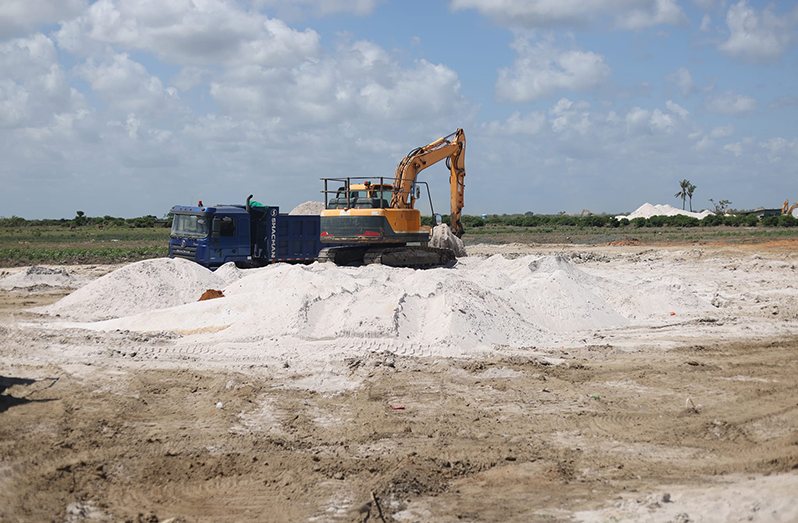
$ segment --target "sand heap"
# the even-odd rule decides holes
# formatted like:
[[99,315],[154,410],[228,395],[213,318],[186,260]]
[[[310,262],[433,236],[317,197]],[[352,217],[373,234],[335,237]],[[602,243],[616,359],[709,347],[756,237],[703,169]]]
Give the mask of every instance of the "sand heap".
[[34,311],[84,321],[93,321],[134,315],[141,312],[172,307],[196,301],[208,289],[220,289],[229,284],[231,280],[222,278],[226,273],[235,278],[237,274],[234,268],[219,269],[216,274],[193,262],[181,259],[162,258],[142,261],[130,264],[97,279],[52,305],[33,309]]
[[77,288],[87,283],[87,279],[72,274],[63,268],[55,268],[36,266],[32,266],[23,271],[18,272],[0,280],[0,289],[4,290],[23,289],[29,289],[34,287]]
[[[528,257],[511,260],[496,256],[487,259],[465,258],[453,269],[414,270],[375,266],[348,268],[322,262],[307,266],[280,264],[246,271],[246,275],[222,288],[209,271],[162,259],[132,265],[112,273],[48,308],[50,313],[69,311],[73,318],[88,321],[113,315],[129,317],[78,326],[99,330],[168,331],[199,334],[190,343],[206,342],[218,347],[238,343],[263,343],[264,347],[303,346],[313,352],[323,345],[341,349],[364,343],[370,347],[404,350],[431,355],[465,355],[501,345],[519,348],[554,341],[559,334],[622,327],[654,316],[664,318],[673,310],[681,315],[711,308],[674,277],[628,284],[591,275],[574,267],[561,257]],[[221,289],[225,297],[201,302],[195,301],[208,288]]]
[[309,201],[301,204],[296,207],[289,212],[289,215],[320,215],[325,208],[325,204],[323,202]]
[[631,220],[638,217],[647,218],[654,216],[667,216],[682,215],[694,217],[700,220],[707,216],[715,214],[707,210],[700,212],[692,212],[679,209],[667,204],[653,205],[649,203],[645,203],[629,215],[620,215],[615,218],[620,219],[625,218]]

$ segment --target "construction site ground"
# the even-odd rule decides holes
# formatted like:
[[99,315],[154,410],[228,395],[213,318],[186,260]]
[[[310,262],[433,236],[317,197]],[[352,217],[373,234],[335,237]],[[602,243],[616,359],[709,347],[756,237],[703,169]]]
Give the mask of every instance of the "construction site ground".
[[[648,258],[675,257],[688,287],[714,279],[728,286],[722,319],[712,314],[641,331],[639,347],[634,342],[637,331],[597,341],[596,337],[529,352],[496,346],[488,357],[472,358],[429,358],[375,350],[328,360],[311,370],[285,365],[201,365],[202,353],[189,357],[169,349],[175,339],[163,333],[37,328],[49,320],[27,309],[56,302],[70,291],[44,288],[0,291],[0,379],[7,388],[0,397],[0,522],[298,522],[611,522],[798,521],[798,298],[796,241],[741,245],[473,245],[470,256],[564,255],[588,270],[622,262],[643,275]],[[93,279],[116,266],[75,266],[67,270]],[[353,385],[319,387],[318,375]],[[722,271],[745,271],[745,278],[720,278]],[[744,302],[735,317],[736,298]],[[650,335],[668,342],[649,343]]]

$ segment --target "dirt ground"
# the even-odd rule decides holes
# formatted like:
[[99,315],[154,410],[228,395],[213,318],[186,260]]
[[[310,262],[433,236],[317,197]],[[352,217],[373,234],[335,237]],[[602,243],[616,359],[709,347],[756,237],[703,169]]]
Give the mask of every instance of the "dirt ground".
[[[375,352],[325,362],[320,372],[354,385],[312,389],[303,385],[310,376],[287,365],[250,365],[229,370],[202,366],[169,351],[173,339],[164,334],[37,329],[40,317],[24,309],[57,301],[69,291],[54,289],[0,292],[0,405],[0,522],[224,522],[245,521],[418,522],[727,521],[797,521],[798,509],[798,337],[791,328],[798,313],[794,300],[772,295],[772,302],[757,304],[761,322],[788,322],[788,328],[733,340],[726,336],[698,335],[678,325],[660,329],[673,342],[655,350],[594,339],[540,353],[496,348],[492,357],[481,359],[430,359]],[[757,260],[776,260],[773,275],[760,266],[761,278],[791,289],[797,257],[794,244],[756,245]],[[593,246],[592,256],[626,256],[638,263],[656,248]],[[711,252],[727,264],[753,255],[748,246],[715,246]],[[707,329],[721,321],[707,316]],[[86,357],[72,358],[77,346]],[[500,249],[512,257],[512,246]],[[550,247],[558,252],[576,247]]]

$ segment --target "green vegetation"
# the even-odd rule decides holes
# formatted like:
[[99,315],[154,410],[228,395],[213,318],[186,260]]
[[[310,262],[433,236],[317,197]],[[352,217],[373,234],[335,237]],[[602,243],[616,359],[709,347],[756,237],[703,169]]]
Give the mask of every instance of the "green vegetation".
[[[462,216],[461,221],[465,230],[472,233],[474,229],[491,228],[494,232],[500,227],[530,228],[549,227],[600,228],[625,229],[675,227],[682,228],[705,227],[756,227],[761,228],[784,227],[798,227],[798,220],[790,215],[765,217],[761,222],[757,216],[744,214],[732,215],[710,215],[700,220],[696,218],[682,215],[666,216],[653,216],[649,218],[619,219],[609,215],[601,215],[575,216],[559,214],[555,215],[488,215],[486,219],[475,216]],[[434,219],[430,217],[422,217],[422,224],[434,227]],[[443,223],[448,223],[449,217],[443,215]]]
[[28,220],[15,216],[0,219],[0,266],[19,266],[39,263],[56,264],[122,263],[167,255],[171,219],[158,219],[154,216],[126,219],[107,216],[100,218],[87,217],[82,211],[78,211],[72,220]]

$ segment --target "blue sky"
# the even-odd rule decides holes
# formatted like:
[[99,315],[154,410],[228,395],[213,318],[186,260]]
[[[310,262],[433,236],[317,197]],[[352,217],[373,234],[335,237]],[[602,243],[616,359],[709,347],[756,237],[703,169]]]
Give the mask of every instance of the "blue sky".
[[[0,166],[0,216],[69,218],[79,209],[92,216],[164,215],[174,203],[240,203],[248,196],[287,211],[303,201],[320,200],[321,176],[390,176],[405,153],[462,127],[467,135],[465,213],[630,212],[646,202],[681,205],[675,194],[683,177],[695,184],[694,209],[711,208],[710,198],[731,200],[734,208],[779,207],[785,199],[798,200],[798,7],[795,2],[704,0],[452,0],[439,2],[362,0],[3,0],[0,4]],[[448,212],[447,172],[442,164],[421,173],[432,188],[436,211]]]

